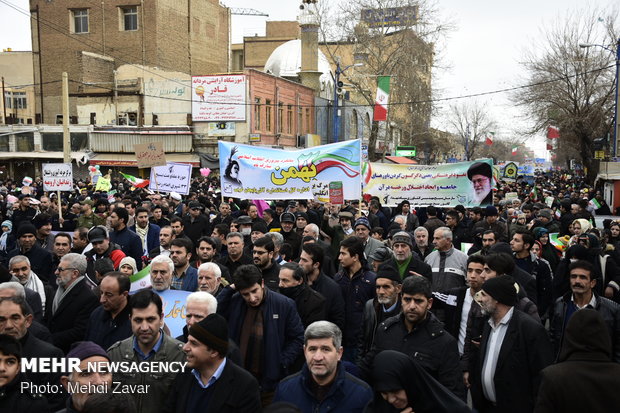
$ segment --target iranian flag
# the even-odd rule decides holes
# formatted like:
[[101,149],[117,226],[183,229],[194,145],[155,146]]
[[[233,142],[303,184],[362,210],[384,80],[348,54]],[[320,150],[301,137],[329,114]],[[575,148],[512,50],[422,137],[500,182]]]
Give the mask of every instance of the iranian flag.
[[149,265],[141,270],[141,271],[129,277],[131,284],[130,291],[130,295],[142,289],[151,287],[150,270],[151,266]]
[[511,152],[511,153],[513,156],[517,154],[518,150],[518,146],[513,146]]
[[374,112],[373,121],[386,121],[387,119],[388,104],[389,100],[390,84],[390,76],[379,76],[377,83],[377,92],[376,96]]
[[362,172],[364,183],[366,186],[368,184],[372,176],[372,172],[371,167],[369,162],[364,162],[362,168]]
[[131,182],[132,186],[136,187],[141,188],[145,187],[149,185],[149,180],[146,180],[121,172],[120,173],[123,177]]
[[493,143],[495,132],[488,132],[486,135],[486,137],[485,144],[491,146]]

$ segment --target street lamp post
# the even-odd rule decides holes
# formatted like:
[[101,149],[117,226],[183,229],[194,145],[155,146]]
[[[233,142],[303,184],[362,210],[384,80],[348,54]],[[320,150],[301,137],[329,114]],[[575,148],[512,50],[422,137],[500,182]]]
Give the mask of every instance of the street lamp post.
[[338,92],[340,79],[340,75],[344,72],[351,67],[358,67],[363,66],[363,63],[357,63],[341,68],[339,60],[337,63],[334,78],[334,88],[333,111],[333,141],[338,143],[339,137],[340,116],[339,101],[339,96]]
[[620,90],[619,86],[620,76],[620,38],[617,39],[615,51],[607,46],[595,44],[579,44],[580,48],[600,47],[611,52],[611,53],[615,53],[616,57],[615,62],[616,66],[615,85],[616,87],[615,94],[614,127],[613,144],[612,157],[617,157],[618,142],[619,134],[620,136],[618,121],[618,104],[620,96]]

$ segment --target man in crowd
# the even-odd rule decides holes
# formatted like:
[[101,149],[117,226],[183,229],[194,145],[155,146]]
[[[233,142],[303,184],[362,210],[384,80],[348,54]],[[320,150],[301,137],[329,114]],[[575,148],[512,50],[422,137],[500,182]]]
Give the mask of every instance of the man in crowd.
[[430,282],[432,279],[432,271],[430,266],[419,259],[418,256],[413,254],[413,244],[410,235],[404,231],[399,231],[392,238],[392,246],[394,254],[394,257],[387,261],[392,265],[397,268],[402,279],[408,276],[414,275],[426,277]]
[[31,207],[31,195],[24,193],[20,193],[18,197],[19,201],[19,205],[17,209],[13,211],[12,219],[13,223],[13,228],[18,229],[22,223],[30,223],[38,211]]
[[620,305],[597,294],[594,290],[597,280],[594,276],[594,267],[589,261],[577,260],[569,265],[570,283],[570,292],[557,299],[552,310],[549,333],[554,349],[554,355],[557,356],[564,340],[564,331],[567,324],[576,312],[585,308],[592,308],[599,313],[607,329],[612,346],[612,360],[620,364]]
[[363,313],[364,303],[375,296],[375,281],[376,275],[368,269],[364,253],[364,247],[360,239],[356,237],[349,237],[342,241],[340,245],[339,261],[342,268],[333,278],[340,287],[345,301],[345,328],[343,332],[344,358],[348,361],[355,361],[357,352],[358,338],[362,331]]
[[425,227],[430,235],[434,234],[436,229],[440,227],[445,227],[445,222],[438,218],[437,214],[438,214],[437,210],[434,206],[430,206],[426,208],[427,219],[423,226]]
[[221,268],[218,264],[211,262],[207,262],[200,265],[197,270],[198,276],[198,291],[208,292],[216,298],[222,290],[229,283],[224,279],[222,277]]
[[52,252],[53,254],[53,258],[54,268],[56,267],[60,259],[65,255],[71,252],[71,237],[68,233],[60,232],[54,236],[53,248]]
[[154,205],[151,209],[152,216],[149,218],[149,222],[161,228],[165,227],[170,225],[170,220],[166,217],[164,216],[162,206],[160,205]]
[[552,278],[552,272],[548,263],[530,252],[531,247],[534,245],[534,238],[530,232],[526,230],[516,230],[510,243],[516,266],[531,275],[536,279],[536,296],[532,298],[536,303],[540,315],[542,319],[546,319],[548,310],[552,307],[553,303]]
[[331,278],[324,274],[322,267],[324,260],[324,249],[317,244],[308,243],[303,245],[300,257],[299,264],[303,269],[309,286],[314,290],[326,298],[326,320],[333,322],[340,328],[344,328],[345,318],[345,308],[344,299],[338,284]]
[[553,358],[551,345],[544,327],[525,314],[514,308],[518,298],[512,277],[501,276],[486,280],[477,298],[483,313],[490,317],[484,328],[480,344],[480,357],[473,375],[471,391],[474,406],[480,413],[491,412],[521,413],[534,411],[535,397],[540,381],[540,371],[551,364]]
[[289,298],[295,301],[296,307],[304,328],[316,321],[323,320],[326,318],[326,300],[323,296],[308,286],[306,282],[306,276],[303,268],[298,264],[294,262],[282,264],[279,273],[279,292]]
[[229,350],[228,331],[226,320],[220,315],[211,313],[189,327],[188,339],[182,350],[187,354],[188,366],[192,370],[179,374],[173,384],[163,413],[183,411],[198,412],[212,412],[231,411],[245,413],[253,413],[261,410],[261,402],[258,382],[251,374],[228,359],[227,355]]
[[507,232],[506,223],[499,221],[499,215],[498,211],[496,207],[492,205],[487,205],[484,211],[484,218],[474,224],[474,229],[479,228],[483,231],[490,230],[494,231],[498,237],[498,241],[503,241],[507,242]]
[[124,340],[132,334],[131,326],[129,318],[129,309],[128,300],[131,283],[128,276],[118,272],[111,272],[104,277],[99,285],[100,295],[99,301],[101,305],[94,310],[91,315],[88,323],[85,335],[85,340],[94,342],[104,348],[108,348],[113,344],[118,341]]
[[78,227],[80,228],[75,229],[73,233],[72,240],[72,245],[71,252],[82,254],[89,243],[88,236],[88,228],[82,227]]
[[144,254],[144,250],[142,247],[142,241],[136,233],[128,229],[129,213],[127,209],[120,207],[116,207],[110,215],[110,222],[113,230],[109,235],[110,241],[118,245],[125,255],[135,259],[138,271],[142,268],[142,257]]
[[343,353],[342,340],[342,333],[336,325],[327,321],[317,321],[307,327],[304,336],[304,354],[306,361],[302,371],[286,378],[279,383],[273,402],[286,402],[291,404],[305,412],[314,412],[330,410],[341,412],[350,411],[363,411],[373,398],[372,389],[365,383],[347,372],[341,362]]
[[226,239],[228,254],[220,260],[220,263],[226,267],[232,276],[235,272],[240,266],[254,263],[252,258],[244,254],[244,238],[242,234],[238,232],[230,232],[226,237]]
[[278,291],[280,265],[275,262],[274,257],[274,243],[270,238],[262,237],[254,243],[252,252],[254,265],[258,267],[262,274],[263,281],[266,287],[273,291]]
[[41,279],[31,269],[31,265],[29,260],[26,256],[20,255],[12,257],[9,261],[9,270],[14,277],[16,277],[18,282],[26,288],[37,293],[41,301],[41,308],[43,319],[47,319],[48,314],[49,315],[54,294],[52,287],[50,285],[43,283]]
[[217,313],[217,301],[214,296],[203,291],[197,291],[188,295],[185,302],[186,313],[185,320],[185,325],[183,328],[183,334],[175,338],[183,343],[187,343],[189,330],[193,325],[203,320],[211,314]]
[[303,326],[293,301],[265,287],[260,271],[255,265],[243,265],[233,274],[234,286],[227,286],[218,296],[218,312],[228,320],[230,336],[240,349],[242,366],[252,374],[260,382],[262,403],[265,407],[271,400],[277,383],[288,374],[288,370],[302,352],[303,338]]
[[[377,248],[381,247],[385,244],[375,239],[370,237],[370,229],[371,231],[370,223],[367,218],[361,217],[356,220],[354,227],[355,235],[360,238],[364,245],[364,252],[367,258],[371,256]],[[368,258],[368,264],[372,266],[372,260]]]
[[175,236],[171,226],[163,226],[159,231],[159,245],[149,251],[149,258],[152,259],[159,255],[170,256],[170,245]]
[[429,235],[428,230],[424,227],[419,227],[415,228],[414,232],[414,236],[415,244],[413,247],[413,252],[417,253],[420,259],[424,260],[432,251],[433,249],[431,245],[429,245]]
[[93,209],[94,201],[88,199],[81,202],[81,215],[78,217],[77,224],[78,227],[83,227],[89,229],[101,225],[105,225],[105,218],[102,217],[94,213]]
[[440,383],[464,401],[466,397],[459,360],[458,346],[456,341],[445,329],[443,325],[430,311],[433,304],[432,294],[429,281],[423,277],[414,276],[405,278],[402,285],[401,294],[402,313],[386,320],[377,328],[373,346],[359,366],[368,378],[374,358],[378,354],[384,350],[395,350],[406,354],[413,358]]
[[53,249],[53,244],[54,236],[51,232],[52,228],[51,218],[49,214],[45,213],[40,213],[33,218],[32,222],[36,229],[36,233],[35,235],[38,243],[41,248],[51,252]]
[[383,321],[400,313],[401,307],[400,293],[402,284],[402,280],[400,275],[395,267],[389,264],[379,266],[375,282],[376,292],[376,297],[367,301],[365,304],[363,316],[363,329],[359,339],[359,344],[358,361],[363,359],[373,346],[376,329]]
[[228,268],[218,262],[219,256],[219,251],[221,246],[219,238],[205,236],[199,239],[196,248],[196,258],[193,263],[194,268],[198,268],[205,263],[215,263],[220,269],[221,274],[226,281],[230,281],[231,277]]
[[[13,337],[21,343],[22,353],[22,357],[29,359],[37,357],[50,358],[59,358],[63,357],[63,352],[49,343],[38,338],[28,330],[33,322],[33,316],[31,308],[22,297],[8,297],[6,298],[0,298],[0,335],[8,335]],[[28,372],[27,377],[33,384],[42,385],[50,384],[54,385],[58,383],[60,377],[60,373],[52,373]],[[59,392],[55,394],[46,394],[47,401],[53,408],[59,409],[64,405],[65,395]]]
[[157,292],[165,291],[171,289],[173,272],[174,270],[174,264],[171,258],[163,255],[159,255],[152,260],[150,266],[150,276],[152,289]]
[[52,253],[40,247],[36,240],[36,229],[31,223],[23,222],[17,229],[16,235],[18,242],[18,247],[8,252],[8,259],[18,255],[26,256],[30,262],[32,271],[36,273],[43,282],[50,283],[52,275]]
[[160,227],[155,224],[149,222],[149,214],[147,209],[143,207],[136,208],[135,221],[135,225],[130,227],[129,230],[136,233],[140,237],[143,253],[142,255],[146,256],[151,251],[159,246],[159,237]]
[[290,212],[284,212],[280,217],[281,233],[284,239],[284,242],[287,243],[291,246],[293,253],[292,257],[288,257],[286,258],[295,260],[299,257],[299,253],[301,246],[301,236],[296,232],[294,228],[296,221],[295,215]]
[[196,291],[198,287],[197,282],[197,269],[189,265],[192,254],[193,248],[192,242],[183,238],[176,238],[171,243],[170,250],[171,252],[170,257],[174,263],[174,267],[171,288],[177,290],[182,290],[191,292]]
[[204,208],[202,204],[197,201],[191,201],[188,206],[189,210],[188,214],[184,217],[183,222],[186,236],[187,235],[194,245],[196,245],[202,236],[206,236],[211,234],[211,225],[207,216],[203,212]]
[[[467,266],[467,255],[455,248],[452,243],[452,233],[450,229],[446,227],[441,227],[436,229],[434,234],[433,243],[435,250],[426,257],[425,261],[432,269],[432,291],[435,293],[445,293],[450,289],[464,286]],[[443,306],[437,306],[435,314],[443,323],[445,314]]]
[[96,283],[95,269],[94,267],[95,261],[105,258],[109,258],[113,263],[114,269],[118,269],[120,265],[120,261],[126,256],[117,244],[111,242],[107,230],[104,226],[97,226],[88,230],[88,240],[92,245],[92,249],[83,254],[85,255],[87,262],[87,272],[88,276],[93,283]]
[[[108,353],[111,361],[132,363],[181,362],[185,361],[185,355],[182,350],[183,344],[163,333],[164,317],[161,297],[151,290],[141,290],[133,295],[130,300],[130,317],[133,336],[116,343],[109,348]],[[115,374],[115,380],[120,382],[124,385],[148,385],[148,391],[144,393],[136,392],[132,393],[139,413],[147,413],[160,411],[169,393],[176,374],[172,372],[164,372],[157,374],[152,374],[145,372],[120,372]]]
[[68,352],[67,359],[79,359],[80,363],[78,367],[79,371],[71,371],[66,375],[61,377],[60,382],[67,392],[73,391],[66,403],[66,409],[59,411],[62,413],[82,412],[87,401],[96,391],[91,390],[91,388],[112,390],[112,373],[109,368],[109,363],[110,359],[103,348],[92,342],[85,341],[79,343]]
[[83,339],[91,313],[97,306],[97,298],[91,289],[85,276],[87,267],[86,258],[82,255],[71,253],[64,256],[56,270],[56,282],[58,286],[56,293],[52,302],[51,315],[49,319],[48,326],[53,336],[53,344],[65,352],[69,350],[72,344]]

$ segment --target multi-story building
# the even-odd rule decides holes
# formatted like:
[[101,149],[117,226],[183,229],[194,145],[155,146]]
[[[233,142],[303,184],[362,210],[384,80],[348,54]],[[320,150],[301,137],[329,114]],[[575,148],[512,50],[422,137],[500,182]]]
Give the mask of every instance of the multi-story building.
[[13,51],[8,49],[0,53],[0,75],[2,78],[2,87],[3,97],[0,103],[0,124],[33,124],[35,119],[34,90],[32,64],[32,52],[26,51]]
[[[75,0],[31,0],[32,25],[31,29],[34,58],[34,77],[39,85],[36,91],[36,103],[37,123],[56,123],[62,121],[61,98],[61,72],[67,72],[70,80],[70,95],[84,98],[89,91],[92,96],[112,95],[115,84],[114,70],[126,64],[138,65],[147,73],[149,67],[171,72],[180,72],[188,75],[227,72],[229,68],[229,37],[230,11],[216,0],[193,1],[189,0],[103,0],[99,2],[87,2]],[[70,114],[72,123],[78,123],[77,103],[73,98],[70,102]],[[143,113],[137,112],[136,123],[141,126],[145,121]],[[95,85],[100,87],[96,92],[91,89]]]

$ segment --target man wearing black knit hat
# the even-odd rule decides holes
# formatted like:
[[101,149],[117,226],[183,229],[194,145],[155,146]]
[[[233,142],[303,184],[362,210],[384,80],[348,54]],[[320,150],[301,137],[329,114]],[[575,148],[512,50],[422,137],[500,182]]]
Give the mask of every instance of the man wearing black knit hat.
[[540,371],[552,363],[553,357],[551,345],[544,327],[522,312],[514,308],[517,300],[517,292],[512,278],[507,275],[486,280],[476,298],[480,305],[483,313],[489,315],[488,325],[485,325],[480,343],[480,358],[470,380],[474,406],[480,413],[493,412],[533,412],[536,394],[540,381]]
[[252,375],[226,358],[229,344],[228,339],[228,329],[226,320],[220,314],[210,314],[199,322],[192,325],[189,329],[188,340],[183,349],[187,356],[188,367],[193,370],[178,375],[173,384],[173,388],[162,412],[220,412],[224,411],[253,413],[261,410],[261,404],[258,383]]
[[52,253],[42,248],[37,242],[36,236],[37,230],[30,222],[21,224],[17,229],[16,234],[18,242],[18,247],[8,252],[6,262],[9,262],[10,258],[19,255],[24,255],[30,260],[32,272],[33,270],[44,283],[49,283],[52,276]]

